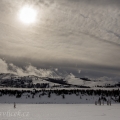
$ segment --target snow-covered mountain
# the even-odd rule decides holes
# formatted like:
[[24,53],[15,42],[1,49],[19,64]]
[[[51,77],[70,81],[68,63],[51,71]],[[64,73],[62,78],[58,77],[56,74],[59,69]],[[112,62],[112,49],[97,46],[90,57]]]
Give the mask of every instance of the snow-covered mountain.
[[[48,77],[35,76],[37,75],[20,76],[15,74],[7,73],[1,73],[0,76],[0,86],[2,86],[6,87],[5,84],[8,84],[8,80],[9,82],[10,83],[10,81],[11,81],[15,83],[15,81],[18,81],[20,84],[21,80],[23,84],[26,84],[26,82],[30,84],[36,85],[37,84],[39,86],[38,84],[48,84],[48,86],[46,85],[48,87],[92,87],[90,88],[97,87],[115,87],[120,85],[120,83],[118,81],[108,80],[91,80],[87,78],[79,78],[75,76],[75,75],[71,73],[66,75],[66,76],[63,77],[54,72],[55,73]],[[10,84],[9,83],[9,85],[10,88]],[[26,85],[25,87],[27,87]],[[16,83],[17,85],[17,82]]]
[[10,78],[15,77],[19,76],[11,73],[0,73],[0,78],[1,80],[8,79],[12,79]]
[[88,78],[88,81],[86,77],[86,79],[84,78],[85,79],[79,78],[78,78],[74,75],[72,73],[70,74],[67,76],[66,76],[65,80],[70,84],[75,85],[79,85],[92,87],[103,86],[111,86],[119,83],[117,82],[119,81],[107,80],[89,80]]

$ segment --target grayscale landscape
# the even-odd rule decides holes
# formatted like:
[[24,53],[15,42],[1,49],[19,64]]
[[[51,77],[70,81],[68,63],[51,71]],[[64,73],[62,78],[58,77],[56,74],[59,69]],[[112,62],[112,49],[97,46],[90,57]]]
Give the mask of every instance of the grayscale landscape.
[[80,120],[119,120],[120,102],[120,25],[120,0],[0,0],[0,120]]

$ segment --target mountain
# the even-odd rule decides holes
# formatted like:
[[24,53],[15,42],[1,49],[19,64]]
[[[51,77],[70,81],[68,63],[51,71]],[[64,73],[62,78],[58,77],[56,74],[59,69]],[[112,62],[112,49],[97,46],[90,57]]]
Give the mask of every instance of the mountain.
[[117,84],[119,84],[119,82],[118,81],[108,80],[91,80],[88,78],[79,78],[74,75],[72,73],[70,74],[67,76],[66,76],[65,80],[70,84],[75,85],[79,85],[93,87],[103,87],[101,86],[106,87],[110,87],[111,85],[111,87]]
[[0,73],[0,80],[11,79],[12,77],[16,77],[19,76],[11,73]]
[[30,87],[30,88],[34,87],[38,87],[38,88],[42,86],[43,87],[73,87],[82,88],[87,87],[87,88],[91,87],[89,88],[100,87],[119,87],[120,85],[120,83],[116,81],[108,80],[91,80],[88,78],[81,78],[77,77],[73,74],[72,73],[68,74],[64,77],[62,77],[58,75],[54,71],[54,75],[53,73],[50,77],[42,77],[34,75],[23,76],[15,75],[17,74],[5,73],[1,73],[0,76],[0,86],[3,87],[3,86],[6,87]]

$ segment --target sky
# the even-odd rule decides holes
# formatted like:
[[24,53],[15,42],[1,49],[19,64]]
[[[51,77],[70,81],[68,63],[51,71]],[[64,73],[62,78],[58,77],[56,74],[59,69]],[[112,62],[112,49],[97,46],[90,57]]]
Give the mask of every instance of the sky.
[[[33,68],[39,71],[55,71],[60,74],[67,74],[71,73],[81,77],[86,77],[100,79],[116,79],[120,80],[120,43],[120,0],[0,0],[0,64],[1,68],[0,72],[13,72],[21,70],[17,74],[28,72],[26,68],[32,67],[33,72]],[[19,18],[19,12],[21,8],[26,5],[32,6],[37,12],[36,22],[32,24],[27,25],[21,22]]]

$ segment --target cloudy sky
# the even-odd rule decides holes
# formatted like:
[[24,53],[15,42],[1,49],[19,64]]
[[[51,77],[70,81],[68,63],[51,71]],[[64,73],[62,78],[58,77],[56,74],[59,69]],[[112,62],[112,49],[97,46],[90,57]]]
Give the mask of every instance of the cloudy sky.
[[[71,73],[75,74],[78,76],[84,76],[94,78],[109,78],[120,79],[120,16],[120,0],[0,0],[0,66],[2,66],[0,72],[5,72],[10,69],[14,69],[11,66],[24,70],[27,67],[31,66],[37,70],[46,69],[53,69],[58,72]],[[37,12],[36,22],[32,24],[27,25],[21,22],[19,18],[19,12],[21,8],[26,5],[31,5]]]

